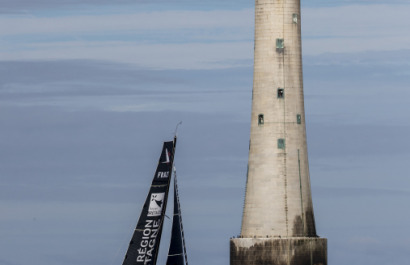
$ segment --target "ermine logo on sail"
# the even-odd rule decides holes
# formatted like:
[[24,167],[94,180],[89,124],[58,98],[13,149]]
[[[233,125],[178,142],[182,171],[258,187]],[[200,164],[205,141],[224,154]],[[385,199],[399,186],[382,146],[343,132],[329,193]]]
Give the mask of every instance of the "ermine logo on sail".
[[165,193],[152,193],[151,196],[148,212],[147,216],[160,216],[162,211],[162,207],[163,207]]

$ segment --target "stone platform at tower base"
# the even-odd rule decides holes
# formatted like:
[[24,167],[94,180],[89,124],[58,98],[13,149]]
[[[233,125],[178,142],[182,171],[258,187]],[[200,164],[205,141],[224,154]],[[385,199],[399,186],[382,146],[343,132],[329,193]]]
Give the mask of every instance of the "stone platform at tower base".
[[234,238],[230,240],[230,265],[327,265],[327,238],[307,237],[292,237],[290,238]]

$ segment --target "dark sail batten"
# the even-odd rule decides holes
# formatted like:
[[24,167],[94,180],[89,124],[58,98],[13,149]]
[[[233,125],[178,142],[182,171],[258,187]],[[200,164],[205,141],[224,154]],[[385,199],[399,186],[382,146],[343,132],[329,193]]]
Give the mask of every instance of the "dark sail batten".
[[173,166],[176,139],[175,137],[174,141],[164,142],[163,148],[153,180],[136,227],[123,262],[123,265],[155,265],[157,259],[163,224],[166,209],[170,183]]

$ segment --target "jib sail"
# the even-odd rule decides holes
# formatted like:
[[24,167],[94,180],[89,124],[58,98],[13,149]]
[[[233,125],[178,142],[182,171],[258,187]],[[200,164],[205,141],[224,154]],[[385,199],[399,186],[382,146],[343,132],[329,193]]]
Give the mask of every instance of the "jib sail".
[[122,265],[155,265],[157,258],[160,242],[161,235],[166,208],[170,182],[173,166],[176,137],[174,141],[164,142],[162,151],[154,177],[153,181],[144,205],[139,219],[124,260]]
[[174,174],[174,209],[172,229],[171,240],[166,265],[188,265],[185,244],[184,235],[182,221],[182,217],[180,207],[178,192],[177,183],[177,176],[178,175]]

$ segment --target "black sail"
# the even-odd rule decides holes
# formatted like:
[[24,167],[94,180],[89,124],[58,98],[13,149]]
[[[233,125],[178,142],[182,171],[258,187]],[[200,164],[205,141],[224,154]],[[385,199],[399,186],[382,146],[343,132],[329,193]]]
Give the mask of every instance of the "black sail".
[[139,219],[124,260],[122,265],[155,265],[157,258],[163,224],[166,208],[172,170],[173,166],[174,154],[176,139],[174,141],[164,142],[163,148],[153,180]]
[[184,238],[181,213],[178,194],[176,174],[174,174],[174,209],[172,229],[171,240],[166,265],[183,265],[187,264],[187,260],[186,253]]

